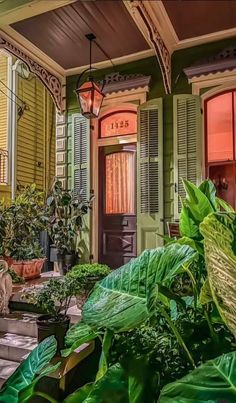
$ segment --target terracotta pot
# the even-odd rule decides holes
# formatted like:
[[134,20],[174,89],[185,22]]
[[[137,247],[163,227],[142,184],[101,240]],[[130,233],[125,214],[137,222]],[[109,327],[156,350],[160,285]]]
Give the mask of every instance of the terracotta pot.
[[13,260],[13,262],[10,267],[20,276],[24,278],[26,280],[28,280],[40,277],[41,272],[45,259],[43,258],[41,259],[34,259],[30,261],[17,261]]
[[45,259],[35,259],[31,261],[24,261],[23,264],[22,271],[22,275],[26,281],[27,280],[32,279],[40,277],[41,272]]

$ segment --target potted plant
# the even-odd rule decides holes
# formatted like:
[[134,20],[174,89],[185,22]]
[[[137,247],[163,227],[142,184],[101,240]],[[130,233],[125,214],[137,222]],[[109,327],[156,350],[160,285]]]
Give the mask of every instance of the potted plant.
[[79,264],[75,266],[66,274],[66,278],[72,280],[75,288],[75,292],[77,299],[77,307],[81,310],[87,299],[89,294],[97,281],[99,281],[108,275],[112,271],[107,265],[96,263],[93,264]]
[[62,183],[58,180],[54,186],[53,190],[47,201],[49,208],[50,215],[49,226],[49,234],[53,242],[56,249],[57,260],[59,268],[60,274],[64,274],[76,263],[76,249],[77,237],[79,233],[83,228],[84,223],[83,219],[84,215],[88,213],[88,211],[91,207],[92,198],[88,201],[84,202],[81,193],[77,193],[73,191],[64,191],[62,188]]
[[33,304],[44,313],[37,318],[38,336],[38,341],[40,342],[48,336],[55,335],[58,343],[58,352],[64,347],[64,338],[70,323],[70,317],[66,314],[70,305],[71,299],[75,294],[75,287],[72,279],[64,277],[62,278],[53,278],[41,285],[28,288],[22,291],[22,298],[31,304]]
[[25,188],[15,199],[10,206],[2,207],[0,214],[0,219],[3,223],[2,232],[0,236],[1,252],[4,258],[8,263],[11,268],[15,270],[18,275],[23,277],[26,279],[36,278],[40,275],[45,259],[40,246],[40,232],[44,230],[47,226],[47,209],[44,198],[44,193],[37,190],[36,185],[32,185]]

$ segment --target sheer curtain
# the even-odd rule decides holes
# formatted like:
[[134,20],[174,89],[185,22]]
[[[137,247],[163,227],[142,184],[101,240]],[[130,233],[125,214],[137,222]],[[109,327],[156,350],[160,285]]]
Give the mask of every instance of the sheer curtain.
[[117,152],[106,156],[106,165],[105,169],[106,175],[106,179],[105,214],[135,214],[135,154],[131,152]]

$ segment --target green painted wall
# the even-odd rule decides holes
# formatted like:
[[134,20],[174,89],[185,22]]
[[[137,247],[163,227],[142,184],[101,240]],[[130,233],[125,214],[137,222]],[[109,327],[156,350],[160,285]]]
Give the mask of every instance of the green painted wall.
[[[164,95],[164,88],[160,68],[158,63],[156,57],[149,57],[151,58],[144,59],[130,63],[125,64],[101,70],[94,71],[93,76],[97,79],[103,79],[106,74],[118,72],[123,75],[126,74],[141,74],[151,76],[151,82],[149,95],[149,99],[160,97]],[[67,107],[69,111],[78,111],[78,106],[75,93],[74,92],[78,76],[71,76],[67,78]]]
[[191,85],[188,84],[187,78],[184,73],[183,69],[201,61],[202,60],[210,58],[218,53],[224,49],[228,47],[235,46],[236,41],[235,38],[231,38],[220,41],[212,42],[207,44],[201,45],[186,49],[179,50],[174,52],[172,56],[172,93],[175,94],[187,93],[191,93]]

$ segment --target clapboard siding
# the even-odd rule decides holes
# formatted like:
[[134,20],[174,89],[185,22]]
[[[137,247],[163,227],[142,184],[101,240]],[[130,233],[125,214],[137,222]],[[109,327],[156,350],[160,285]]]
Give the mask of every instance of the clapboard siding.
[[55,108],[50,95],[40,81],[31,74],[29,80],[18,77],[18,96],[28,105],[22,117],[18,120],[17,133],[17,184],[21,186],[26,186],[35,182],[39,189],[48,190],[55,176]]

